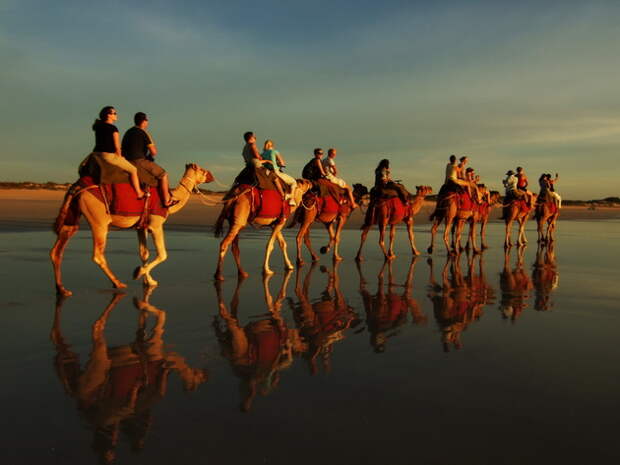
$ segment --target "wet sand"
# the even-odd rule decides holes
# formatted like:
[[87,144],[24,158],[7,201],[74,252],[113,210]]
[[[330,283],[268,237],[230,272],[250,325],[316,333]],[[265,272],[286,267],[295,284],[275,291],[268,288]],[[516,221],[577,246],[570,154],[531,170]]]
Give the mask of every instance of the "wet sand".
[[[0,189],[0,227],[6,228],[47,229],[54,220],[64,196],[64,191],[58,190],[34,189]],[[218,206],[207,206],[202,203],[200,197],[194,195],[186,207],[168,219],[167,229],[185,230],[200,229],[212,226],[215,221],[220,210]],[[591,210],[584,206],[564,206],[559,220],[597,220],[620,219],[620,207],[601,207]],[[416,217],[416,224],[429,224],[428,218],[434,206],[434,202],[427,200],[422,210]],[[347,229],[355,229],[360,227],[362,220],[361,212],[356,211],[347,224]],[[209,202],[215,202],[221,200],[222,194],[208,194],[207,198]],[[498,221],[500,214],[500,208],[495,208],[492,214],[491,221]]]

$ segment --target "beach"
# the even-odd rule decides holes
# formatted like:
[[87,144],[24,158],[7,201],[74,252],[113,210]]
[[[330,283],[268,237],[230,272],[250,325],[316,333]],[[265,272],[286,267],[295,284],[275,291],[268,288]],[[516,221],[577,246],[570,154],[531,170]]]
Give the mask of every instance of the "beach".
[[[0,189],[0,227],[7,228],[47,229],[55,219],[64,196],[64,190],[40,189]],[[202,197],[193,195],[186,207],[169,218],[166,225],[167,229],[184,230],[191,230],[211,227],[214,223],[220,210],[219,206],[206,206],[202,200],[210,204],[220,201],[223,194],[211,193]],[[597,220],[620,219],[620,207],[606,207],[598,206],[593,210],[583,206],[564,206],[558,221],[575,220],[583,221]],[[434,206],[434,201],[425,201],[421,211],[416,217],[416,224],[429,224],[428,218]],[[345,227],[349,229],[360,228],[363,216],[358,209],[353,214]],[[491,217],[491,221],[498,221],[501,214],[500,208],[494,208]]]

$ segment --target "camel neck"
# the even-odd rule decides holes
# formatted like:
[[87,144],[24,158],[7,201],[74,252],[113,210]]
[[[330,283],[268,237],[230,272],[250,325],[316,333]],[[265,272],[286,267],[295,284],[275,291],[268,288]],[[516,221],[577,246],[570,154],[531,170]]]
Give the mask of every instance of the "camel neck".
[[179,183],[179,185],[171,191],[172,196],[180,202],[173,206],[168,209],[169,214],[173,214],[185,207],[191,195],[191,191],[195,188],[195,183],[190,177],[184,176]]

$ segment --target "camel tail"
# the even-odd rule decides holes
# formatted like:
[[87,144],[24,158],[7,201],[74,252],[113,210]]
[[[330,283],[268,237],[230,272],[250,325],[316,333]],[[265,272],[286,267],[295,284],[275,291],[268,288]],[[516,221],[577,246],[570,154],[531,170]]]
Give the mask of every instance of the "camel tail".
[[223,236],[224,226],[224,222],[226,218],[227,215],[228,205],[224,205],[220,214],[216,221],[215,225],[214,234],[215,237],[221,237]]
[[[75,198],[72,187],[65,193],[65,195],[57,216],[52,227],[53,231],[57,236],[65,225],[66,225],[72,204]],[[74,226],[79,226],[79,219],[80,215],[79,211],[74,211],[72,215],[76,218],[72,218],[71,225]]]

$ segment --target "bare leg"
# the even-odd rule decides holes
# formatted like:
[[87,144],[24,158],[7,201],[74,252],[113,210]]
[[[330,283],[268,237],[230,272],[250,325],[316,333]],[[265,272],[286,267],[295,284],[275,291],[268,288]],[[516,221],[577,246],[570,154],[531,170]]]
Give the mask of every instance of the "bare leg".
[[58,295],[64,296],[68,296],[72,295],[72,292],[63,286],[62,279],[61,267],[67,243],[70,239],[78,230],[78,226],[63,226],[57,236],[56,242],[55,243],[50,251],[50,259],[51,259],[54,271],[56,291]]
[[171,203],[171,197],[169,183],[169,178],[166,172],[163,177],[159,179],[159,188],[162,198],[163,204],[168,207]]

